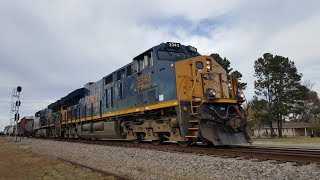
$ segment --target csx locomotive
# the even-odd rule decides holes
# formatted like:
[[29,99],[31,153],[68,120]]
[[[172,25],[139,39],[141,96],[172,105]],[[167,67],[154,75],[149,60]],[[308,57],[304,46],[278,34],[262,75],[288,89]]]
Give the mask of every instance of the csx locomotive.
[[160,144],[164,141],[174,141],[185,147],[193,143],[199,143],[219,145],[237,144],[251,142],[246,130],[247,124],[241,104],[245,98],[243,92],[238,88],[236,79],[232,76],[228,77],[226,71],[210,56],[203,56],[198,53],[196,48],[172,42],[168,42],[152,47],[134,58],[132,62],[109,74],[96,82],[88,82],[83,88],[77,89],[54,103],[50,104],[46,109],[40,111],[35,114],[35,121],[39,122],[36,128],[35,135],[42,135],[52,137],[95,139],[123,139],[138,142],[145,140]]

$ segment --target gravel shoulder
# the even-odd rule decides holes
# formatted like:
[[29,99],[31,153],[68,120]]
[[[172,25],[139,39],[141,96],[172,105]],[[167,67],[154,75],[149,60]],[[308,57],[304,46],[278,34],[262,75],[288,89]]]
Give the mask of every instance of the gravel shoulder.
[[210,156],[171,152],[165,152],[135,148],[116,147],[78,143],[33,139],[24,139],[19,143],[23,146],[28,146],[32,152],[38,154],[56,158],[65,159],[69,161],[78,163],[98,169],[107,172],[131,179],[320,179],[320,168],[314,164],[300,166],[296,166],[291,163],[275,163],[271,161],[266,161],[260,162],[258,161],[238,158],[223,158]]

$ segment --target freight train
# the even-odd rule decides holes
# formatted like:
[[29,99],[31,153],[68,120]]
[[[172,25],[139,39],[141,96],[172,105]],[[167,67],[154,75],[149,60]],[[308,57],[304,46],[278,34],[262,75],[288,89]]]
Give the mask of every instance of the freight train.
[[27,117],[23,117],[17,125],[18,125],[18,135],[28,136],[32,136],[33,134],[34,120],[33,116],[25,116]]
[[166,42],[153,47],[135,57],[132,62],[107,75],[96,82],[90,82],[68,94],[35,114],[34,136],[93,139],[121,139],[133,141],[137,143],[141,141],[151,141],[158,145],[166,141],[175,141],[184,147],[194,143],[199,143],[219,145],[250,143],[250,138],[247,132],[247,123],[244,111],[241,106],[245,97],[242,91],[238,87],[238,83],[234,76],[228,76],[225,69],[210,56],[200,55],[195,47],[187,46],[173,42]]
[[[5,136],[6,135],[14,135],[16,134],[20,136],[33,136],[34,129],[34,117],[32,116],[25,116],[27,117],[23,117],[17,124],[17,128],[16,125],[9,125],[5,127],[3,132]],[[16,132],[17,129],[17,134]]]

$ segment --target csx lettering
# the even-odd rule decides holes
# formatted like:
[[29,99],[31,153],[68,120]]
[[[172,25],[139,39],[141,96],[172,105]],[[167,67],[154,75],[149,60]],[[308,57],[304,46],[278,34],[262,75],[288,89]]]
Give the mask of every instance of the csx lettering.
[[180,46],[180,44],[179,43],[169,42],[169,47],[174,47],[179,48]]
[[99,100],[100,92],[95,92],[97,93],[94,93],[86,97],[85,102],[85,104],[88,104],[93,102],[97,102]]
[[137,88],[139,89],[143,89],[150,88],[151,86],[150,82],[151,80],[151,74],[146,74],[139,76],[137,79]]

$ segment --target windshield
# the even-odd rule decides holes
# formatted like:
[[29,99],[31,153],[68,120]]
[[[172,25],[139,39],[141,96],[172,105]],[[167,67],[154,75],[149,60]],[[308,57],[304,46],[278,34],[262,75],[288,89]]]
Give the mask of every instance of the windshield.
[[158,53],[158,59],[160,60],[171,61],[175,61],[181,59],[187,58],[188,57],[185,53],[177,52],[167,51],[163,51],[159,50]]

